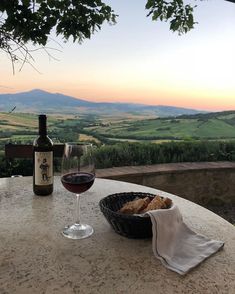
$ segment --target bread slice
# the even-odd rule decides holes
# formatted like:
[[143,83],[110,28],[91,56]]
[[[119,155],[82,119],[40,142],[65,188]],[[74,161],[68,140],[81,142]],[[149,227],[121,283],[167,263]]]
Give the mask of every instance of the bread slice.
[[148,205],[142,212],[143,213],[144,213],[151,210],[161,209],[165,209],[170,208],[172,204],[172,200],[168,198],[164,198],[159,196],[155,196],[153,199]]
[[119,210],[119,212],[127,214],[137,214],[139,213],[147,207],[150,202],[150,198],[148,197],[144,197],[146,198],[139,198],[129,202],[125,203],[123,207]]

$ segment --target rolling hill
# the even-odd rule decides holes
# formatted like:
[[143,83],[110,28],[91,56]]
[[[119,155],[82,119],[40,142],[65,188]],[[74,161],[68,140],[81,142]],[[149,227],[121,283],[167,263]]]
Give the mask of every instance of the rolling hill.
[[185,115],[197,114],[203,112],[197,110],[178,107],[159,105],[149,105],[130,103],[119,103],[93,102],[57,93],[51,93],[37,89],[31,91],[13,94],[0,94],[0,112],[10,112],[13,108],[15,112],[24,112],[38,113],[42,112],[51,113],[80,114],[83,113],[97,114],[102,115],[124,113],[128,113],[136,115],[149,115],[161,117]]
[[231,139],[235,139],[235,111],[223,111],[225,112],[220,112],[204,114],[188,115],[184,115],[173,118],[172,117],[151,119],[146,119],[139,121],[134,121],[130,122],[124,121],[121,123],[115,123],[105,126],[99,126],[87,128],[88,132],[102,136],[106,138],[118,140],[184,140],[193,139],[208,140]]

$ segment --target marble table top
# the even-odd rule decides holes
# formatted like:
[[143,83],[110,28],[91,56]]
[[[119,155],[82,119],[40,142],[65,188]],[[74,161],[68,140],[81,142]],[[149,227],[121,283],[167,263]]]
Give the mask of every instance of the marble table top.
[[[167,193],[143,186],[111,180],[97,179],[91,189],[81,196],[81,217],[83,221],[92,225],[95,233],[89,238],[81,240],[71,240],[62,236],[61,231],[64,226],[73,222],[75,200],[75,196],[64,189],[61,184],[59,177],[55,177],[55,187],[53,195],[45,197],[34,196],[32,189],[32,177],[24,177],[20,178],[0,178],[0,294],[7,294],[32,294],[42,293],[49,294],[59,293],[63,294],[78,293],[109,293],[164,293],[227,294],[234,293],[235,285],[235,227],[215,214],[189,201]],[[100,211],[98,204],[100,199],[111,193],[137,191],[155,193],[172,198],[180,209],[186,223],[194,230],[211,238],[224,241],[225,245],[223,249],[211,257],[185,276],[181,276],[165,268],[153,255],[150,239],[139,240],[126,238],[115,233]]]

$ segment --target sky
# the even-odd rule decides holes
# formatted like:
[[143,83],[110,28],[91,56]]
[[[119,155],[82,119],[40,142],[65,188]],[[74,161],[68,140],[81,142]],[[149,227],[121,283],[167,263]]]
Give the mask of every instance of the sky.
[[81,45],[70,41],[65,44],[61,38],[51,37],[57,41],[52,41],[47,45],[61,51],[51,50],[50,52],[58,61],[51,58],[43,51],[38,51],[34,53],[35,65],[38,71],[26,64],[21,71],[16,70],[13,76],[11,63],[4,53],[0,53],[0,93],[14,93],[26,91],[36,88],[55,93],[60,93],[82,99],[98,102],[122,102],[139,103],[153,105],[167,105],[213,111],[235,110],[235,4],[222,0],[194,1],[198,6],[195,10],[195,19],[198,23],[193,30],[186,34],[181,36],[169,30],[169,24],[164,22],[155,22],[146,17],[145,0],[104,0],[104,2],[111,5],[118,17],[116,25],[112,26],[106,24],[89,40],[85,40]]

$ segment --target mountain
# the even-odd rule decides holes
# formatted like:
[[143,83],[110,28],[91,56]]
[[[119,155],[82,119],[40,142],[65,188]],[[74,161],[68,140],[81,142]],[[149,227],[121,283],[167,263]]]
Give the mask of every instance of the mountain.
[[13,94],[0,94],[0,111],[4,111],[8,112],[12,110],[19,112],[33,112],[37,113],[41,112],[52,113],[69,113],[73,114],[86,113],[89,111],[89,114],[107,114],[128,113],[132,114],[153,115],[161,117],[185,115],[197,114],[203,112],[194,109],[190,109],[170,106],[157,105],[149,105],[130,103],[118,103],[96,102],[92,102],[57,93],[51,93],[38,89],[32,90],[32,91]]

